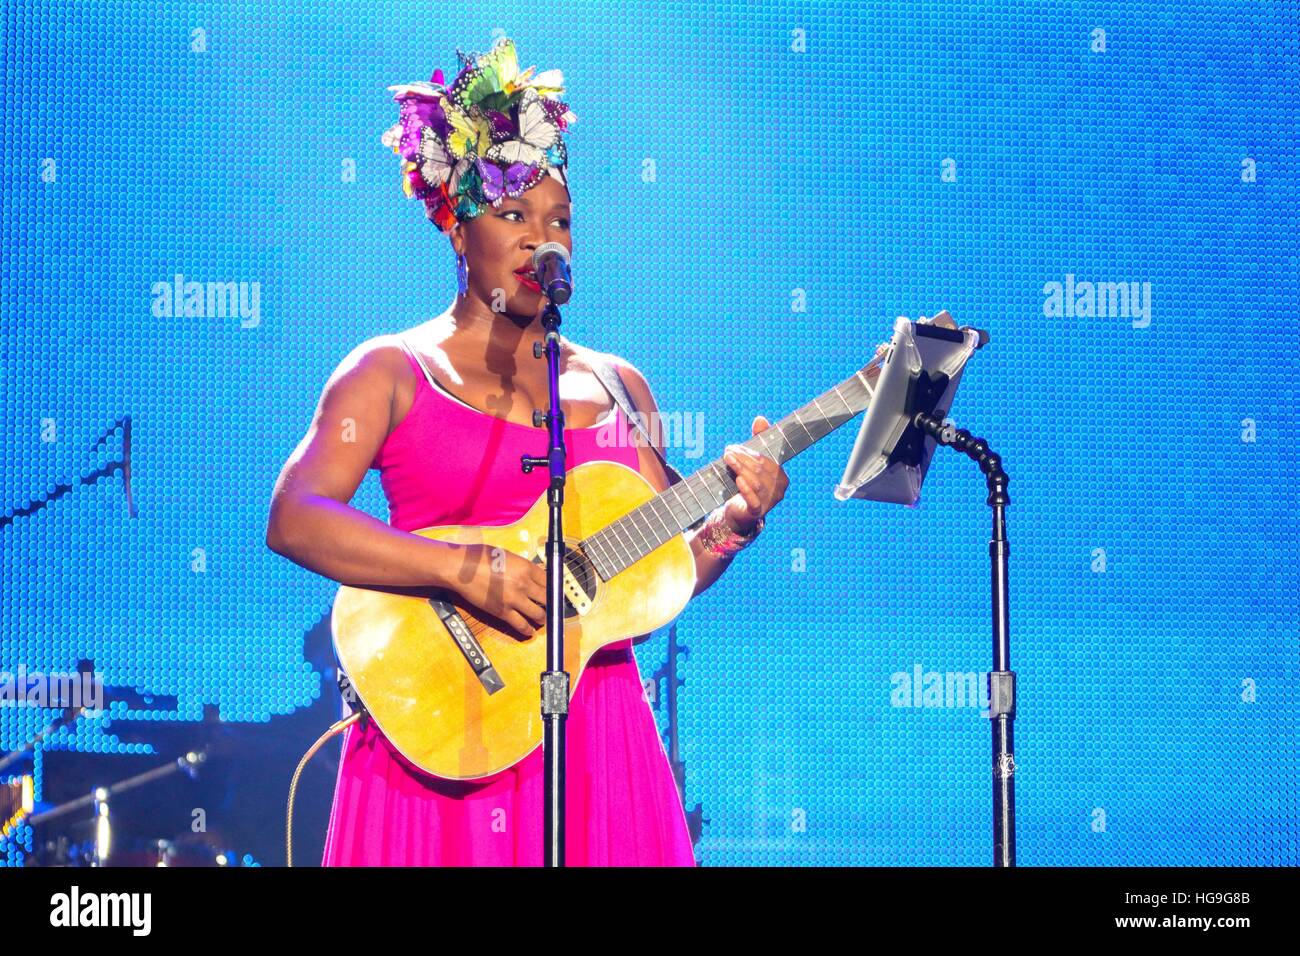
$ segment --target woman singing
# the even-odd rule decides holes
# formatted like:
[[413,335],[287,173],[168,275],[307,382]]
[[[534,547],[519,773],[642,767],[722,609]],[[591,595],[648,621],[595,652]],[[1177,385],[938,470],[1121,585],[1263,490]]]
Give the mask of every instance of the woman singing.
[[[544,452],[546,431],[533,425],[533,412],[548,407],[547,363],[534,357],[545,299],[531,270],[534,249],[550,241],[572,248],[563,134],[574,117],[557,97],[564,92],[560,72],[519,71],[512,42],[502,39],[487,55],[461,57],[463,69],[449,87],[438,70],[430,82],[395,87],[401,119],[383,138],[403,159],[403,185],[447,236],[456,254],[459,293],[445,313],[403,332],[374,338],[355,348],[329,377],[308,432],[278,476],[268,523],[267,544],[280,555],[343,584],[445,589],[528,638],[545,625],[546,577],[542,566],[499,549],[436,541],[410,532],[438,525],[502,525],[517,520],[547,490],[547,469],[522,473],[519,456]],[[540,865],[542,861],[542,749],[489,778],[460,783],[428,775],[407,761],[371,721],[347,727],[324,852],[324,865]],[[567,721],[567,862],[572,865],[694,865],[683,806],[642,685],[630,638],[598,650],[572,690]],[[648,445],[591,369],[599,357],[612,362],[639,412],[655,422],[658,408],[645,380],[629,363],[564,342],[560,383],[568,468],[593,460],[614,460],[640,472],[658,492],[670,485],[662,441]],[[788,480],[775,460],[733,447],[725,460],[736,474],[737,494],[688,535],[696,567],[696,595],[711,585],[762,527],[763,517],[784,495]],[[388,525],[347,504],[369,468],[377,468],[391,517]],[[769,426],[758,417],[754,434]]]

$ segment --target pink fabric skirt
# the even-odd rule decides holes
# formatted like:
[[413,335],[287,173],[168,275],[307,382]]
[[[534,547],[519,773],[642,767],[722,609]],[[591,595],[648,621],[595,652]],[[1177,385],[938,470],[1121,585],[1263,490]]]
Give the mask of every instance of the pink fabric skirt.
[[[324,866],[540,866],[543,862],[543,754],[540,746],[517,765],[484,780],[467,783],[435,779],[413,767],[371,723],[363,732],[356,723],[346,730],[323,859]],[[604,649],[595,655],[577,684],[567,720],[567,809],[566,864],[573,866],[695,866],[683,805],[629,644]]]

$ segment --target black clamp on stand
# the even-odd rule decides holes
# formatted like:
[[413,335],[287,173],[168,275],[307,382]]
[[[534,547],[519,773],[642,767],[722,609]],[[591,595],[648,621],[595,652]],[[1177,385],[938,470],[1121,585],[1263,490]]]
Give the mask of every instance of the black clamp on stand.
[[548,451],[544,457],[521,455],[521,469],[528,474],[535,467],[548,466],[550,477],[547,494],[549,515],[546,549],[547,589],[547,670],[541,674],[541,714],[544,725],[543,750],[545,771],[544,786],[544,828],[545,866],[560,867],[565,865],[566,722],[570,695],[570,676],[564,669],[564,609],[563,580],[565,549],[562,524],[562,511],[566,473],[566,452],[564,442],[564,420],[559,393],[560,339],[558,331],[561,320],[558,305],[566,303],[571,295],[568,250],[558,243],[548,242],[536,248],[533,258],[534,273],[548,301],[540,320],[546,331],[545,344],[534,344],[534,357],[547,359],[550,412],[534,412],[534,425],[548,424]]

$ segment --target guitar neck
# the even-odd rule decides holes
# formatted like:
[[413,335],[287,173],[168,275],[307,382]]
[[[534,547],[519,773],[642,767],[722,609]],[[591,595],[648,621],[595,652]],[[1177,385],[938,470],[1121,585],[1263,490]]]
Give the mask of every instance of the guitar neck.
[[[738,493],[734,476],[722,458],[714,460],[581,542],[581,546],[602,579],[606,581],[688,528]],[[879,373],[875,361],[778,421],[768,429],[740,444],[750,450],[784,463],[866,410],[874,393],[874,375]]]

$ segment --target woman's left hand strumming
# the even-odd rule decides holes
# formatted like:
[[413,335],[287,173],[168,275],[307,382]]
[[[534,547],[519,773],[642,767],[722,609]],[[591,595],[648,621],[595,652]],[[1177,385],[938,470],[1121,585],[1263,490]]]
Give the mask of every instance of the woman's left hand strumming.
[[[747,535],[764,515],[783,499],[789,481],[784,469],[775,459],[747,449],[740,445],[729,446],[723,460],[735,474],[738,493],[729,500],[725,508],[724,517],[730,527],[739,534]],[[753,424],[753,435],[758,435],[772,426],[763,416],[757,416]]]

